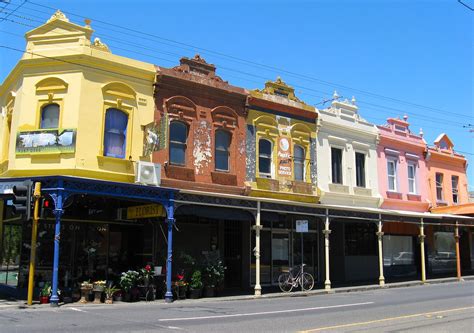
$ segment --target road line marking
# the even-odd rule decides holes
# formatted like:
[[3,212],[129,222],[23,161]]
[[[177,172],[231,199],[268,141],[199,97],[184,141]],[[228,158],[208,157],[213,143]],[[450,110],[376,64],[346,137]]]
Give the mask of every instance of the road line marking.
[[374,302],[364,302],[362,303],[344,304],[340,305],[316,307],[295,309],[284,310],[272,311],[261,312],[247,313],[243,313],[223,315],[210,316],[194,317],[174,318],[162,319],[157,320],[161,322],[166,321],[181,321],[194,320],[211,319],[224,318],[237,317],[254,316],[272,314],[284,313],[299,312],[319,310],[328,309],[349,307],[365,305],[374,304]]
[[69,308],[67,308],[74,311],[83,312],[88,312],[77,308],[71,307]]
[[469,307],[457,308],[453,309],[443,310],[431,312],[421,313],[409,315],[400,316],[396,317],[390,317],[377,320],[368,321],[332,326],[318,328],[301,331],[299,333],[319,332],[318,331],[335,329],[351,327],[383,322],[388,321],[404,319],[419,317],[424,316],[431,316],[436,314],[443,313],[459,311],[470,309],[474,309],[474,305]]

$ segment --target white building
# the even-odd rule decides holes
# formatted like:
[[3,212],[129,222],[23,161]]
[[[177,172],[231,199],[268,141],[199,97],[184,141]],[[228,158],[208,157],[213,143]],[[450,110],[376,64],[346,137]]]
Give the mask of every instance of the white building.
[[348,206],[371,207],[379,207],[382,201],[378,188],[377,157],[376,148],[378,137],[378,130],[375,125],[368,122],[359,116],[354,97],[351,101],[339,101],[335,91],[334,100],[329,108],[320,110],[317,153],[317,164],[318,186],[321,192],[321,203]]

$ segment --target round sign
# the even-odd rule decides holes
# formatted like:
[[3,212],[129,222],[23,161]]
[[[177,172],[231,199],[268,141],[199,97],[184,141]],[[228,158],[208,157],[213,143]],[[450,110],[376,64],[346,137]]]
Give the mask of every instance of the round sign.
[[281,138],[280,143],[280,149],[283,151],[287,151],[289,148],[289,142],[287,138]]

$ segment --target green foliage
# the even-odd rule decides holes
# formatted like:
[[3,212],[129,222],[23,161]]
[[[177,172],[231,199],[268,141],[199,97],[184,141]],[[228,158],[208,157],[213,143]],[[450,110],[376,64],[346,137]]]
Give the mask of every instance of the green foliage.
[[135,286],[140,276],[138,272],[130,270],[126,272],[122,272],[122,274],[120,280],[120,285],[124,291],[128,292],[131,288]]
[[114,293],[120,290],[120,289],[115,287],[114,285],[109,285],[111,286],[105,287],[104,291],[106,295],[106,298],[111,299]]
[[204,269],[203,273],[204,281],[205,285],[211,287],[215,287],[222,283],[224,279],[226,266],[225,267],[220,259],[216,259],[212,260],[209,260],[207,265]]
[[193,272],[191,279],[190,285],[189,285],[191,289],[201,289],[203,286],[202,278],[202,274],[200,270],[197,270]]
[[49,297],[51,293],[51,284],[50,282],[46,282],[43,287],[40,291],[40,296],[47,297]]

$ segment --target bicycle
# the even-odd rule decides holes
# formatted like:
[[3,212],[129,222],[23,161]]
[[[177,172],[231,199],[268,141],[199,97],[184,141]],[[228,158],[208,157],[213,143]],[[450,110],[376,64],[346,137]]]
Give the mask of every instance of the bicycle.
[[307,291],[312,289],[314,285],[314,280],[313,276],[309,273],[303,271],[303,267],[307,264],[301,264],[303,265],[298,265],[299,269],[295,275],[293,275],[294,268],[290,269],[288,272],[284,272],[279,275],[278,282],[280,289],[284,292],[290,292],[294,287],[301,286],[303,291]]

